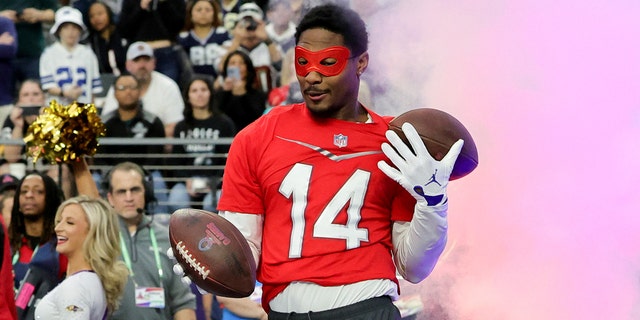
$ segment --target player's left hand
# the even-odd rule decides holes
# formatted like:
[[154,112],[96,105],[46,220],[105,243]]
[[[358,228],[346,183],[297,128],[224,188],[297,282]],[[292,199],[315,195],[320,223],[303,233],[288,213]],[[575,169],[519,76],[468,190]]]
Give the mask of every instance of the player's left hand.
[[435,160],[429,153],[421,138],[413,126],[409,123],[402,124],[402,130],[415,153],[406,145],[394,131],[388,130],[385,134],[390,143],[383,143],[381,147],[383,152],[395,166],[395,168],[383,161],[378,162],[379,169],[406,189],[419,203],[426,201],[427,205],[432,206],[447,203],[446,188],[456,160],[464,143],[461,139],[454,143],[447,154],[439,161]]

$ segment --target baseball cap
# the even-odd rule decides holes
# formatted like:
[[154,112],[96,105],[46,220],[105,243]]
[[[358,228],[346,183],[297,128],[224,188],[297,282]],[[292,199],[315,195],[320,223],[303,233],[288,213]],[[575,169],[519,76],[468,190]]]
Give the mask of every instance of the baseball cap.
[[82,31],[82,38],[87,34],[87,29],[83,21],[83,16],[81,12],[77,9],[69,6],[64,6],[57,10],[55,14],[55,21],[54,25],[50,28],[50,33],[54,35],[56,34],[60,26],[64,23],[73,23],[81,27]]
[[256,4],[252,2],[248,2],[240,6],[239,10],[238,19],[239,20],[240,20],[246,17],[251,17],[255,20],[257,21],[261,21],[263,20],[263,16],[264,14],[261,8]]
[[153,50],[150,45],[145,42],[140,41],[136,42],[135,42],[130,45],[127,51],[126,58],[128,60],[134,60],[139,57],[143,56],[154,57]]
[[4,190],[13,189],[17,189],[17,187],[19,183],[19,179],[16,177],[10,174],[4,174],[0,175],[0,193],[6,191]]

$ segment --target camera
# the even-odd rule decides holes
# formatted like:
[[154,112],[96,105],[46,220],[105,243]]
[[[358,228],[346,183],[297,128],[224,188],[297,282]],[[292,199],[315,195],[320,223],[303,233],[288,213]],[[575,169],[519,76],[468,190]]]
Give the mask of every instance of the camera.
[[251,17],[247,16],[248,17],[243,17],[241,21],[242,25],[243,26],[244,26],[246,30],[250,31],[254,31],[256,30],[258,26],[258,22]]

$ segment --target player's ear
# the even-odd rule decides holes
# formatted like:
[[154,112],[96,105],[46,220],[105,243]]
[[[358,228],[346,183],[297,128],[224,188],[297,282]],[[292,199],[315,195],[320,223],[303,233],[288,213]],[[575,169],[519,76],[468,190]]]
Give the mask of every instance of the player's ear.
[[368,66],[369,58],[368,52],[366,51],[364,52],[358,56],[357,61],[357,72],[358,76],[362,75]]

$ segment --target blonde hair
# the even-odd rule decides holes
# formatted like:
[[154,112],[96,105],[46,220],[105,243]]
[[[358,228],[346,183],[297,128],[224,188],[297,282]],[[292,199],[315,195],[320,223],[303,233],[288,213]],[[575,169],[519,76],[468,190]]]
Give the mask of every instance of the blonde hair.
[[56,214],[56,220],[67,205],[76,204],[82,208],[88,221],[89,229],[87,236],[82,249],[84,258],[90,265],[93,270],[98,276],[102,284],[106,296],[108,312],[110,314],[119,307],[120,298],[124,292],[128,276],[128,270],[125,264],[119,258],[121,253],[120,242],[119,221],[115,212],[109,204],[104,200],[81,195],[64,201],[59,207]]

